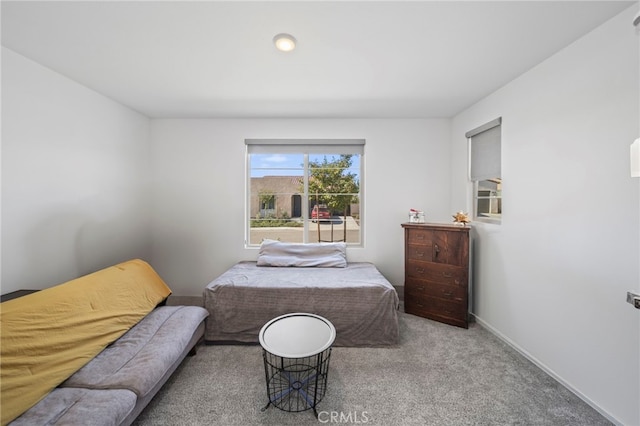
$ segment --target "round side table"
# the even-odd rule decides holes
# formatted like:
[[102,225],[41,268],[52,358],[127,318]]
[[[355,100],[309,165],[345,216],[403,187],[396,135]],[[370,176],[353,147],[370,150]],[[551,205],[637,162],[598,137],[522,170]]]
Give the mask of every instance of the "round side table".
[[317,418],[316,406],[322,399],[326,392],[331,346],[335,339],[336,333],[333,324],[323,317],[308,313],[290,313],[272,319],[263,326],[259,334],[259,341],[263,349],[263,354],[268,401],[263,410],[273,405],[284,411],[296,412],[312,409]]

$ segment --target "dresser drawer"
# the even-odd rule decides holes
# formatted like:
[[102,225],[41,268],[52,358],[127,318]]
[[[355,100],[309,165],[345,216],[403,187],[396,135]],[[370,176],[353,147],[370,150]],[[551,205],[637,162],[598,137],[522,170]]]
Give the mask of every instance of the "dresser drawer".
[[415,298],[420,299],[426,297],[435,297],[446,300],[466,303],[467,297],[467,289],[462,286],[459,286],[444,284],[412,279],[408,279],[405,283],[404,291],[405,295],[404,299],[406,300]]
[[428,245],[407,245],[406,250],[406,258],[409,259],[421,261],[432,261],[433,255],[432,246]]
[[445,284],[467,287],[467,269],[449,265],[415,261],[416,260],[407,259],[405,267],[405,272],[407,277],[420,279]]
[[405,300],[405,312],[436,320],[441,321],[460,326],[467,327],[467,305],[460,302],[447,301],[442,299],[434,298],[414,298]]
[[424,229],[411,229],[407,231],[406,240],[407,244],[420,245],[426,245],[431,246],[433,243],[433,238],[434,232]]

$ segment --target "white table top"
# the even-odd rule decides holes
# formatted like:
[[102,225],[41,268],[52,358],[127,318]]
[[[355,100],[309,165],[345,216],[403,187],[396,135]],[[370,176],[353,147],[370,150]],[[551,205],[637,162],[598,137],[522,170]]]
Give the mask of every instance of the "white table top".
[[259,334],[259,340],[262,347],[271,354],[285,358],[302,358],[319,354],[331,346],[335,340],[336,332],[332,323],[323,317],[308,313],[290,313],[272,319],[263,326]]

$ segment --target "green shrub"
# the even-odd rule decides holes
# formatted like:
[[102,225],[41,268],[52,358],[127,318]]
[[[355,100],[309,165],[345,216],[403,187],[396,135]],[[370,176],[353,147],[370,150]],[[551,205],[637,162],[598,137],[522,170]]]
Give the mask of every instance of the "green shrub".
[[277,219],[273,217],[261,219],[251,219],[251,228],[272,227],[301,227],[303,226],[302,222],[285,219]]

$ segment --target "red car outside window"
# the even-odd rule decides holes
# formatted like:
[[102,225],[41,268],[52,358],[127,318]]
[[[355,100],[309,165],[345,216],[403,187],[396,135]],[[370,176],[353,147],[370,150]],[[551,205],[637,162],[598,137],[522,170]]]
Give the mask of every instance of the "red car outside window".
[[331,215],[327,207],[322,205],[315,205],[312,210],[311,215],[312,220],[327,220],[331,218]]

